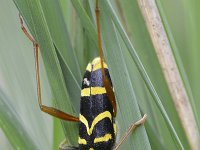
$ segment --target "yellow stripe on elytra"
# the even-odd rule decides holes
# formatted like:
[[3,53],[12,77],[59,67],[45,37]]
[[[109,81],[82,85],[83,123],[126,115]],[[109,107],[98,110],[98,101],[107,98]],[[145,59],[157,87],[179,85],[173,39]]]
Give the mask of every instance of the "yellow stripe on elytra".
[[80,114],[79,116],[80,122],[82,122],[86,127],[86,128],[88,135],[90,135],[89,130],[89,126],[88,122],[84,116]]
[[101,113],[96,117],[95,118],[92,123],[90,130],[90,133],[92,133],[94,127],[97,123],[105,118],[109,118],[111,121],[112,123],[112,117],[110,112],[108,111],[104,111],[106,112]]
[[85,88],[81,90],[81,96],[87,96],[101,94],[105,94],[106,92],[106,91],[105,87],[93,87],[89,88]]
[[87,145],[87,141],[86,140],[79,137],[78,139],[78,143],[83,145]]
[[90,96],[90,88],[85,88],[81,90],[81,94],[82,98],[84,96]]
[[103,142],[105,142],[111,139],[112,139],[112,135],[110,134],[106,134],[102,137],[99,137],[94,139],[94,143]]
[[96,117],[95,118],[92,123],[91,127],[89,129],[89,125],[88,122],[84,116],[80,114],[79,118],[82,123],[86,126],[86,128],[88,135],[91,135],[95,126],[97,123],[105,118],[109,118],[112,122],[112,117],[110,112],[108,111],[104,111],[106,112],[101,113]]
[[117,126],[115,122],[113,125],[115,136],[117,133]]
[[105,87],[91,87],[91,95],[104,94],[106,93],[106,91]]

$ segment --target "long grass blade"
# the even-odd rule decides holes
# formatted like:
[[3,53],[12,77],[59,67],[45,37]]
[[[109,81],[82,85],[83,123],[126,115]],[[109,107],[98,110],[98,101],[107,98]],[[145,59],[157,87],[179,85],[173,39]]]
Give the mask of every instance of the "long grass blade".
[[10,101],[8,97],[3,92],[1,88],[0,91],[0,126],[4,131],[4,132],[7,136],[10,142],[15,149],[20,149],[24,150],[29,149],[31,150],[38,149],[37,144],[32,141],[32,136],[31,138],[29,133],[28,133],[23,125],[19,115],[12,106],[13,105],[9,104]]
[[[60,63],[57,56],[55,47],[54,42],[51,36],[50,30],[47,24],[47,22],[41,2],[38,0],[32,1],[24,0],[22,1],[14,0],[15,3],[23,17],[26,23],[29,28],[31,33],[40,46],[40,50],[47,74],[53,95],[58,108],[71,114],[77,115],[73,106],[70,100],[70,98],[67,88],[66,90],[65,82],[61,68]],[[73,146],[77,144],[77,138],[78,132],[76,124],[72,124],[68,122],[62,122],[64,126],[66,136],[67,134],[70,138],[70,142]]]
[[124,38],[124,43],[125,43],[128,49],[140,72],[147,86],[150,91],[151,95],[153,96],[156,103],[162,114],[165,119],[169,129],[171,131],[173,139],[174,139],[179,149],[183,149],[183,147],[179,138],[165,110],[158,95],[153,86],[153,85],[150,80],[139,58],[130,41],[128,38],[128,37],[123,29],[123,28],[119,20],[115,14],[113,9],[109,2],[107,2],[106,5],[109,9],[107,10],[110,10],[110,14],[112,15],[113,22],[114,22],[119,32],[122,37],[123,40]]

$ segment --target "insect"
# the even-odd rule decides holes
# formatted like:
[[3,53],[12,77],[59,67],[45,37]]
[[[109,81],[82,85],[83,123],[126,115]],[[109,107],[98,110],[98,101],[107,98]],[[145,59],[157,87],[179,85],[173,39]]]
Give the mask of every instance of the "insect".
[[132,131],[138,126],[144,123],[146,119],[146,115],[141,119],[135,123],[131,125],[118,144],[115,144],[116,138],[116,128],[115,119],[117,112],[116,102],[113,90],[111,79],[109,73],[107,64],[103,60],[103,56],[101,39],[100,30],[99,12],[98,0],[96,0],[96,17],[98,37],[98,43],[99,57],[95,58],[92,62],[87,65],[86,71],[83,78],[82,85],[81,96],[80,109],[80,113],[79,117],[73,116],[57,109],[52,107],[45,106],[42,102],[40,84],[40,69],[38,56],[39,46],[37,42],[33,38],[27,31],[23,24],[23,18],[19,15],[22,30],[29,39],[33,44],[35,55],[36,74],[38,102],[41,110],[42,111],[61,119],[74,122],[79,122],[79,135],[78,139],[79,147],[70,147],[63,144],[60,147],[60,149],[67,150],[71,149],[90,150],[110,150],[114,149],[117,150],[119,147]]

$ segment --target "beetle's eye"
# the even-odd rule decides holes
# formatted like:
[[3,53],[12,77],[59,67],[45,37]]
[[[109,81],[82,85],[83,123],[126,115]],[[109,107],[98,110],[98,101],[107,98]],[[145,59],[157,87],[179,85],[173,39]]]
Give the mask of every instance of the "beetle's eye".
[[87,85],[88,87],[90,84],[90,80],[89,82],[87,78],[84,78],[83,80],[83,84]]

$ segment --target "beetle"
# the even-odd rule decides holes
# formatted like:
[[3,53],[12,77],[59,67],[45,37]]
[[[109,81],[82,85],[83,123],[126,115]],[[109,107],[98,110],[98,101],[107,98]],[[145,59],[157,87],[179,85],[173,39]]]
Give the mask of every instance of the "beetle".
[[96,150],[105,150],[118,149],[119,147],[132,131],[138,126],[144,123],[146,119],[146,115],[141,119],[135,123],[132,124],[122,138],[118,144],[115,144],[116,138],[116,128],[115,119],[117,112],[116,102],[113,89],[111,80],[107,64],[103,60],[103,55],[101,38],[100,31],[100,25],[98,0],[96,0],[96,18],[98,38],[98,43],[99,57],[95,58],[92,62],[87,65],[85,74],[84,75],[82,83],[81,97],[80,108],[80,112],[79,117],[74,116],[66,113],[55,108],[43,105],[42,101],[40,83],[40,70],[38,54],[39,49],[39,45],[34,39],[28,32],[24,26],[22,17],[19,15],[20,22],[22,30],[29,39],[33,44],[35,55],[36,76],[37,84],[37,89],[38,101],[41,111],[42,111],[60,119],[75,122],[79,122],[79,135],[78,139],[79,147],[75,147],[65,146],[65,144],[61,144],[60,149],[67,149]]

